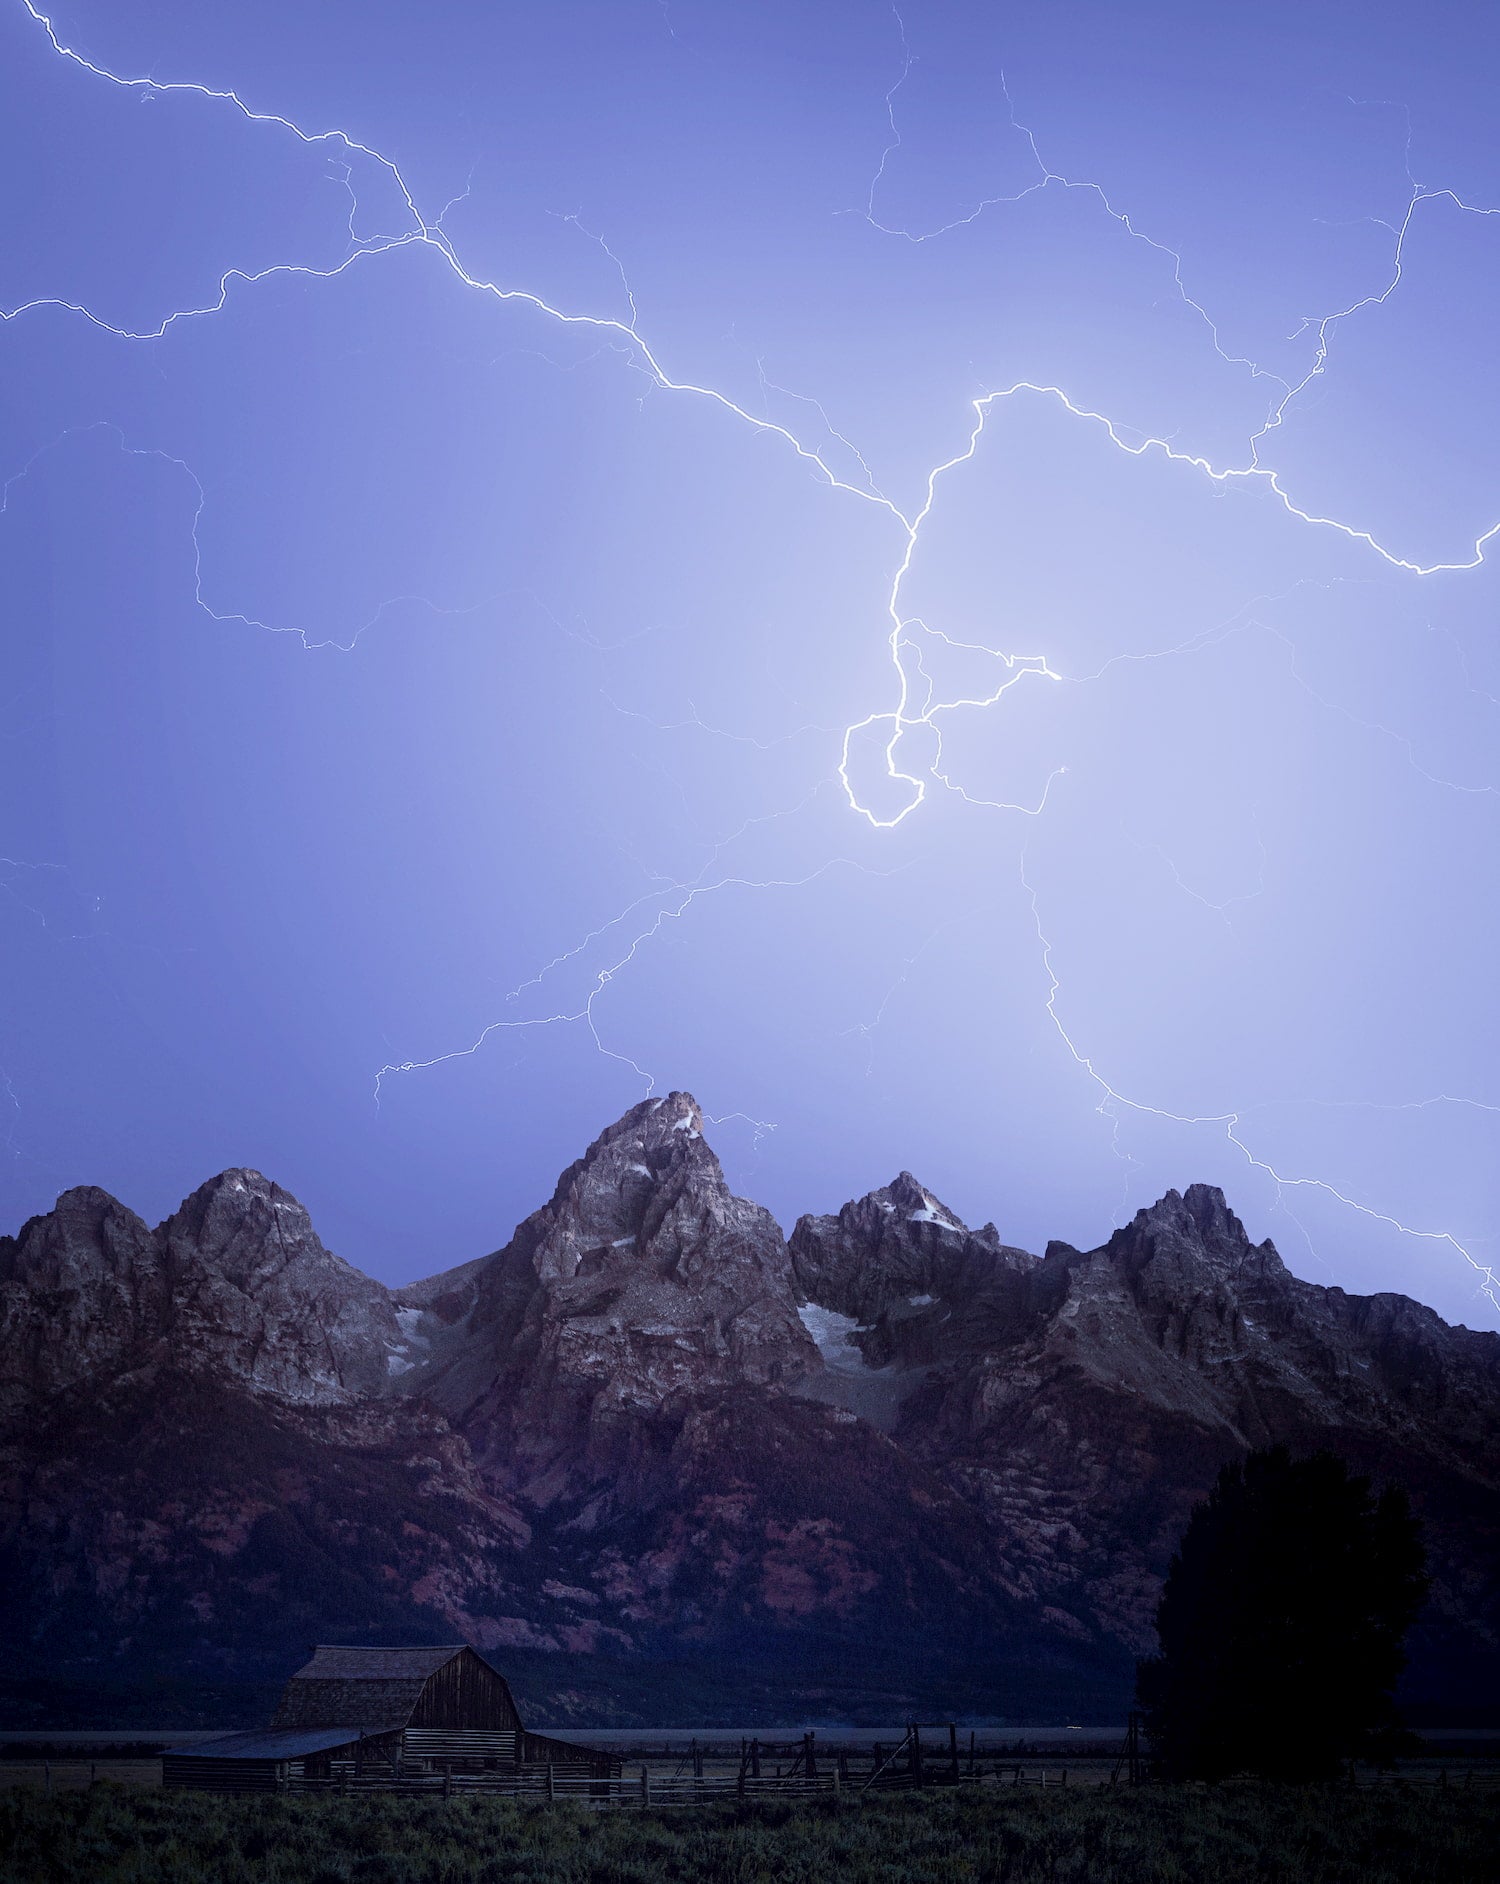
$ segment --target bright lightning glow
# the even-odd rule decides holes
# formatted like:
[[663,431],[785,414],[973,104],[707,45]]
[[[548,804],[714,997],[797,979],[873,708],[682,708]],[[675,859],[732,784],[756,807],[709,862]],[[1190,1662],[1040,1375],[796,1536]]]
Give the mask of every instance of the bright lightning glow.
[[[1410,194],[1393,234],[1391,265],[1385,285],[1303,325],[1312,337],[1311,363],[1300,378],[1287,379],[1226,348],[1207,309],[1187,291],[1182,255],[1143,231],[1100,187],[1053,170],[1002,89],[1008,120],[1029,149],[1038,174],[1011,196],[987,196],[961,218],[924,232],[883,224],[876,199],[900,142],[896,104],[913,64],[901,17],[902,68],[885,99],[891,133],[871,182],[865,214],[872,226],[913,243],[928,243],[1006,203],[1050,189],[1090,193],[1127,236],[1167,259],[1180,301],[1201,319],[1221,360],[1278,389],[1239,462],[1220,463],[1162,437],[1140,435],[1052,384],[1019,379],[971,399],[966,444],[926,472],[923,500],[910,512],[882,492],[862,451],[836,429],[819,402],[762,380],[762,394],[775,391],[811,406],[829,439],[858,464],[860,482],[840,474],[822,449],[711,385],[675,377],[640,331],[637,306],[625,269],[603,238],[569,217],[617,267],[629,317],[562,309],[532,291],[479,276],[463,264],[443,224],[468,189],[426,218],[397,162],[343,129],[309,131],[281,113],[253,109],[238,93],[197,83],[124,76],[95,63],[60,38],[51,18],[30,0],[19,0],[59,58],[96,80],[152,98],[188,95],[222,105],[251,123],[334,153],[350,200],[347,254],[325,266],[284,260],[256,270],[227,269],[203,304],[169,311],[153,326],[130,328],[79,302],[43,295],[0,310],[0,323],[51,312],[72,314],[125,343],[160,341],[173,327],[221,314],[233,295],[287,276],[323,283],[396,252],[418,249],[433,256],[461,287],[496,304],[526,307],[558,326],[594,332],[660,390],[702,402],[792,453],[830,491],[882,512],[895,535],[883,633],[890,661],[892,699],[844,725],[836,771],[849,809],[875,830],[894,830],[924,803],[932,786],[977,806],[1039,819],[1064,768],[1053,769],[1035,805],[1006,804],[972,793],[944,758],[943,721],[956,713],[996,710],[1014,693],[1009,712],[1041,682],[1082,684],[1099,676],[1064,676],[1042,652],[1011,652],[954,637],[905,610],[904,597],[927,523],[947,483],[973,461],[995,416],[1016,401],[1045,401],[1132,459],[1159,458],[1217,486],[1258,491],[1300,525],[1335,534],[1390,569],[1417,578],[1477,569],[1500,531],[1497,520],[1448,560],[1423,561],[1289,489],[1264,454],[1299,400],[1323,377],[1339,326],[1390,299],[1402,283],[1409,235],[1422,209],[1437,203],[1482,218],[1499,213],[1409,178]],[[496,1032],[581,1023],[602,1055],[623,1062],[652,1090],[655,1080],[632,1056],[606,1044],[597,1026],[597,1001],[666,926],[683,920],[702,899],[738,890],[798,889],[837,867],[864,867],[836,858],[799,878],[700,877],[651,891],[601,924],[512,992],[512,1000],[617,931],[629,931],[582,1001],[543,1015],[491,1021],[466,1048],[382,1066],[374,1081],[377,1103],[383,1079],[477,1053]],[[1316,1178],[1286,1176],[1256,1154],[1241,1136],[1242,1114],[1185,1115],[1129,1098],[1107,1081],[1075,1043],[1058,1013],[1059,982],[1024,861],[1022,871],[1049,989],[1046,1010],[1069,1055],[1097,1086],[1117,1139],[1121,1109],[1176,1123],[1215,1128],[1283,1194],[1301,1188],[1320,1191],[1351,1211],[1411,1238],[1448,1247],[1473,1265],[1487,1299],[1498,1308],[1494,1273],[1450,1232],[1412,1227]],[[402,604],[455,614],[422,596],[391,597],[346,641],[324,641],[207,603],[198,528],[208,496],[187,462],[163,450],[131,447],[117,427],[107,427],[130,456],[155,458],[185,476],[191,488],[195,600],[215,621],[297,634],[306,648],[352,649],[365,629]],[[940,692],[922,656],[932,642],[989,656],[999,664],[994,688],[952,696]],[[396,230],[361,236],[355,170],[368,163],[396,190],[406,221]],[[1422,776],[1460,791],[1496,796],[1495,787],[1458,785],[1419,766],[1406,736],[1350,714],[1357,723],[1400,743]],[[878,777],[899,801],[893,811],[878,811],[863,777],[867,745],[879,751]],[[707,724],[690,702],[688,725],[765,750],[777,744]],[[40,451],[6,481],[0,499],[2,515],[12,487],[40,458]],[[649,919],[631,929],[632,917],[655,906]],[[1180,889],[1193,893],[1163,852]],[[782,740],[826,729],[801,727]],[[916,762],[922,735],[929,755]]]

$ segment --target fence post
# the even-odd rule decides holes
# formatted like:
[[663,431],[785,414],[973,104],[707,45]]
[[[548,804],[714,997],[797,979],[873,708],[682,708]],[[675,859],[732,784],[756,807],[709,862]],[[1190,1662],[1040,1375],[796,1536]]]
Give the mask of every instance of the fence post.
[[1132,1709],[1128,1716],[1126,1737],[1111,1773],[1110,1785],[1117,1783],[1123,1768],[1127,1773],[1128,1783],[1134,1786],[1142,1783],[1142,1772],[1139,1735],[1140,1713]]
[[643,1808],[650,1805],[650,1787],[649,1770],[643,1762],[641,1774],[641,1801]]
[[951,1778],[955,1781],[959,1778],[959,1760],[956,1723],[949,1722],[949,1745]]
[[911,1730],[912,1744],[912,1767],[915,1786],[920,1789],[925,1783],[924,1776],[922,1750],[920,1739],[920,1727],[914,1723]]
[[553,1762],[549,1759],[546,1764],[546,1779],[547,1795],[549,1799],[555,1798],[555,1783]]

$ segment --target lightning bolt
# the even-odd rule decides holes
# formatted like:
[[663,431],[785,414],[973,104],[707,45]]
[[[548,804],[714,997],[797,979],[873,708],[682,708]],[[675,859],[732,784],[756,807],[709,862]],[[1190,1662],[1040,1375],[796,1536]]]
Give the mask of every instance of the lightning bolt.
[[[1146,1103],[1117,1089],[1077,1044],[1057,1009],[1062,985],[1054,967],[1052,944],[1043,927],[1037,892],[1027,876],[1024,850],[1020,874],[1029,899],[1043,968],[1047,981],[1046,1011],[1069,1056],[1100,1093],[1096,1111],[1111,1122],[1114,1147],[1119,1156],[1120,1112],[1130,1112],[1185,1126],[1219,1128],[1226,1142],[1254,1169],[1272,1181],[1283,1208],[1311,1246],[1311,1240],[1286,1201],[1286,1193],[1299,1190],[1320,1193],[1364,1219],[1414,1240],[1442,1247],[1462,1258],[1476,1274],[1478,1291],[1491,1306],[1500,1312],[1500,1280],[1491,1266],[1480,1261],[1463,1241],[1449,1231],[1405,1223],[1390,1213],[1356,1199],[1329,1182],[1315,1177],[1287,1175],[1261,1156],[1241,1136],[1244,1114],[1230,1109],[1222,1113],[1188,1114]],[[1402,1105],[1372,1107],[1381,1110],[1421,1110],[1439,1104],[1458,1104],[1500,1116],[1500,1107],[1473,1100],[1455,1100],[1445,1095]]]
[[[660,898],[660,907],[631,932],[604,967],[594,972],[585,998],[578,1004],[535,1017],[498,1019],[485,1025],[470,1044],[426,1059],[387,1064],[378,1070],[373,1093],[377,1106],[386,1077],[428,1070],[478,1053],[496,1035],[564,1025],[584,1025],[600,1055],[626,1066],[644,1084],[646,1097],[654,1093],[659,1079],[625,1051],[607,1045],[599,1031],[597,1003],[647,944],[680,920],[700,901],[736,890],[758,892],[802,889],[843,867],[870,876],[892,876],[905,865],[881,872],[844,858],[836,858],[792,879],[751,878],[729,875],[682,884],[640,898],[513,990],[510,999],[541,983],[556,969],[581,955],[589,944],[614,930],[626,928],[631,915]],[[754,1127],[757,1141],[776,1127],[774,1121],[755,1120],[742,1113],[730,1113],[716,1119],[744,1119]]]
[[[424,216],[397,161],[342,128],[311,132],[278,112],[254,109],[235,90],[116,73],[67,44],[35,0],[18,0],[58,58],[99,82],[146,97],[195,96],[330,156],[348,192],[347,253],[325,264],[281,260],[256,270],[229,268],[203,303],[167,311],[154,326],[121,326],[90,306],[58,296],[40,296],[0,310],[0,324],[49,313],[69,314],[126,343],[163,340],[174,327],[219,315],[233,295],[283,277],[326,282],[400,251],[422,250],[464,289],[497,305],[528,308],[556,326],[595,334],[659,391],[702,403],[795,456],[830,492],[880,511],[896,533],[897,554],[886,602],[892,703],[849,722],[843,731],[836,771],[849,809],[877,831],[903,824],[935,788],[995,809],[1038,819],[1062,770],[1053,771],[1035,805],[1008,805],[975,797],[947,770],[942,723],[955,712],[997,709],[1012,692],[1067,680],[1041,653],[982,647],[999,665],[997,684],[986,693],[942,696],[922,659],[933,641],[974,650],[983,644],[957,641],[905,610],[904,596],[925,526],[947,481],[973,461],[992,417],[1018,400],[1046,401],[1132,458],[1158,457],[1217,486],[1253,489],[1301,525],[1340,537],[1388,568],[1416,578],[1477,569],[1500,530],[1498,520],[1448,560],[1421,561],[1289,491],[1264,451],[1297,402],[1324,373],[1339,326],[1394,295],[1402,280],[1408,236],[1423,207],[1442,201],[1470,216],[1498,213],[1412,179],[1403,217],[1393,225],[1393,259],[1386,285],[1302,326],[1312,334],[1312,361],[1301,378],[1287,379],[1228,349],[1208,309],[1189,292],[1182,256],[1139,227],[1099,186],[1052,169],[1001,85],[1010,124],[1027,143],[1038,174],[1020,193],[984,199],[958,220],[924,232],[881,225],[875,202],[890,159],[901,144],[895,103],[913,65],[901,15],[902,71],[885,98],[890,135],[871,183],[865,215],[873,225],[910,242],[930,242],[998,206],[1047,189],[1090,192],[1128,237],[1165,257],[1182,303],[1200,317],[1221,360],[1275,387],[1265,418],[1237,462],[1221,463],[1162,437],[1138,434],[1053,384],[1021,379],[973,397],[966,445],[928,471],[921,504],[908,510],[881,491],[866,460],[812,400],[827,437],[859,465],[859,482],[835,469],[828,452],[716,387],[674,376],[642,332],[629,280],[604,239],[578,226],[618,267],[629,317],[566,309],[529,290],[477,275],[463,263],[443,224],[455,197],[432,219]],[[497,1031],[569,1024],[586,1025],[600,1054],[623,1063],[651,1089],[654,1078],[629,1055],[605,1044],[595,1021],[598,1000],[650,942],[707,896],[801,887],[851,860],[835,859],[804,876],[779,880],[726,875],[673,884],[638,900],[537,973],[532,986],[615,930],[630,930],[580,1001],[539,1017],[498,1019],[455,1053],[385,1065],[375,1077],[377,1103],[383,1079],[477,1052]],[[1107,1081],[1075,1043],[1057,1010],[1060,986],[1022,854],[1021,882],[1029,898],[1048,985],[1047,1011],[1068,1054],[1096,1085],[1117,1137],[1122,1109],[1216,1129],[1279,1190],[1317,1189],[1363,1217],[1457,1252],[1478,1272],[1486,1297],[1496,1306],[1494,1273],[1448,1232],[1409,1226],[1317,1179],[1280,1174],[1241,1138],[1238,1112],[1191,1118],[1129,1098]],[[437,608],[427,597],[392,597],[346,642],[324,641],[238,613],[217,611],[206,601],[198,527],[207,499],[203,485],[182,458],[129,445],[120,434],[121,450],[166,461],[187,479],[191,496],[195,600],[215,621],[300,635],[305,647],[351,650],[367,627],[401,603]],[[362,236],[356,170],[368,165],[391,186],[402,209],[402,227]],[[867,735],[872,735],[885,785],[896,789],[897,809],[878,812],[856,777]],[[932,755],[920,766],[906,756],[926,734]],[[763,397],[775,388],[761,372]],[[630,917],[656,908],[632,928]],[[34,457],[4,487],[29,472]]]
[[7,1112],[5,1134],[2,1145],[12,1158],[19,1158],[21,1154],[16,1142],[16,1137],[21,1107],[11,1075],[4,1069],[0,1067],[0,1086],[3,1086]]

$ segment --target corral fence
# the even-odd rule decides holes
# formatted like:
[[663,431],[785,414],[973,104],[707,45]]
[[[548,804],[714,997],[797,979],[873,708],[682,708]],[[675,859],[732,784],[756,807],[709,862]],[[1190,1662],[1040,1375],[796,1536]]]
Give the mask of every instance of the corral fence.
[[399,1770],[387,1766],[344,1767],[316,1776],[289,1774],[283,1789],[297,1793],[340,1794],[378,1793],[418,1796],[491,1796],[574,1802],[592,1806],[651,1809],[769,1798],[800,1798],[979,1784],[1045,1787],[1066,1785],[1067,1768],[1038,1766],[979,1753],[971,1733],[967,1749],[960,1746],[956,1724],[912,1724],[897,1742],[856,1747],[820,1745],[811,1731],[793,1742],[744,1738],[738,1748],[693,1743],[668,1770],[653,1770],[649,1759],[618,1760],[604,1773],[596,1762],[508,1762],[453,1758],[451,1748],[409,1745]]
[[1466,1791],[1500,1791],[1500,1771],[1493,1768],[1452,1771],[1445,1767],[1435,1772],[1409,1768],[1403,1769],[1383,1769],[1355,1774],[1355,1784],[1370,1786],[1409,1786]]

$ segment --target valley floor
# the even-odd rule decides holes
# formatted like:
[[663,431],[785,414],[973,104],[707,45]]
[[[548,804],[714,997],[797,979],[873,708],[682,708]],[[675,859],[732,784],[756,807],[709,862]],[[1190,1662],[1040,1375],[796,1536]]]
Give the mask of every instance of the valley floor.
[[592,1814],[574,1807],[521,1806],[496,1800],[217,1798],[110,1787],[44,1796],[20,1788],[0,1795],[0,1884],[480,1884],[851,1884],[1201,1884],[1493,1884],[1500,1837],[1500,1791],[1437,1787],[1303,1788],[1242,1784],[1017,1796],[1003,1789],[675,1812]]

